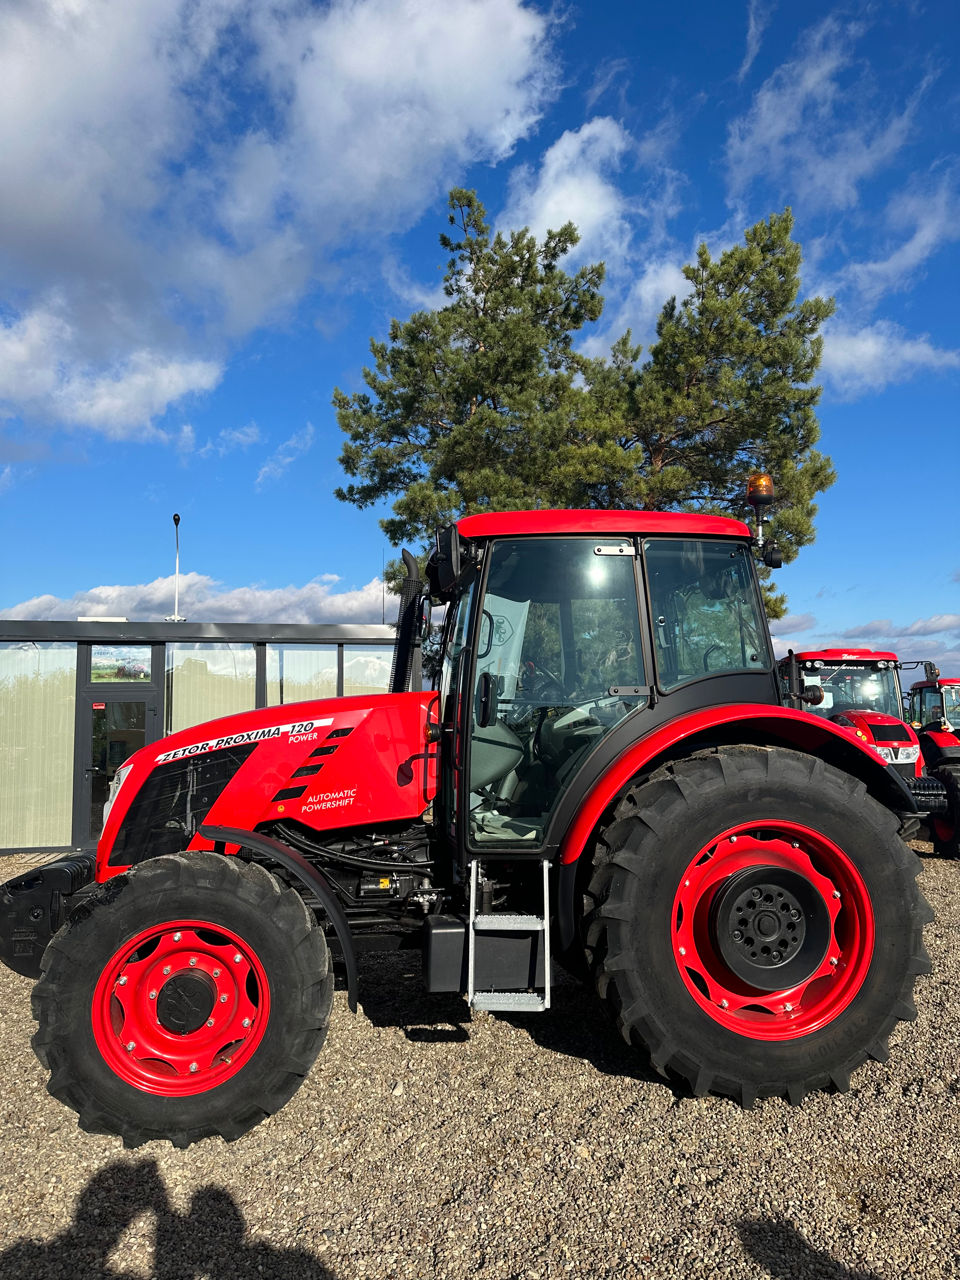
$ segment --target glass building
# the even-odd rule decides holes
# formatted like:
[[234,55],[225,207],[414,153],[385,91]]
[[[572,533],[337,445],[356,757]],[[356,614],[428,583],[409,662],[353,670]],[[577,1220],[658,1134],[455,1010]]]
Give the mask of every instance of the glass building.
[[115,770],[134,750],[162,736],[197,723],[250,709],[310,699],[388,691],[396,630],[391,625],[213,624],[94,622],[72,623],[0,621],[0,852],[93,847],[101,829],[103,805]]

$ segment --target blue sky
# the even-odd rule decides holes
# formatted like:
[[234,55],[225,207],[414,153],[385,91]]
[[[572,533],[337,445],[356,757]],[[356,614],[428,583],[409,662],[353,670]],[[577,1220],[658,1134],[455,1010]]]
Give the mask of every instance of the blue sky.
[[579,260],[607,262],[606,310],[582,344],[598,355],[629,325],[644,343],[701,239],[718,254],[756,220],[791,204],[805,255],[803,293],[835,294],[838,308],[825,333],[821,448],[834,458],[839,481],[821,500],[816,543],[777,576],[792,612],[775,630],[784,645],[872,644],[939,660],[946,673],[960,675],[960,540],[957,536],[960,234],[960,16],[950,0],[799,6],[762,0],[727,5],[537,4],[511,0],[280,0],[269,6],[246,0],[15,0],[0,9],[0,616],[53,619],[95,614],[157,619],[173,611],[173,511],[181,513],[182,613],[195,620],[380,621],[385,544],[376,517],[335,501],[340,435],[330,403],[333,388],[359,390],[370,336],[384,337],[390,318],[439,301],[446,192],[454,185],[475,186],[497,226],[545,229],[572,218],[582,231]]

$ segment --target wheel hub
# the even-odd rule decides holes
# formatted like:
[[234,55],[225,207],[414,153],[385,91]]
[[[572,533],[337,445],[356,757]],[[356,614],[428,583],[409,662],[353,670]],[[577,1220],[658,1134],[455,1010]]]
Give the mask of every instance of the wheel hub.
[[205,975],[188,972],[171,977],[160,990],[157,1000],[157,1018],[162,1027],[173,1034],[186,1035],[199,1030],[208,1020],[216,1002],[216,989]]
[[732,876],[716,895],[711,914],[711,926],[716,946],[728,966],[739,978],[763,992],[784,989],[805,981],[823,962],[831,935],[830,914],[818,890],[802,875],[777,866],[752,867]]

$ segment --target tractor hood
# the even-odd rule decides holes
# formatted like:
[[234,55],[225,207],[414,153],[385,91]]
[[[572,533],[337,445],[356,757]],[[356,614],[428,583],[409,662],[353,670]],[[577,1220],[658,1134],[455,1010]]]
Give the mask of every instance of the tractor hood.
[[911,773],[920,771],[920,750],[918,738],[912,728],[896,718],[875,711],[853,709],[828,717],[832,722],[847,730],[859,739],[872,745],[889,764],[911,767],[907,771]]
[[252,831],[278,820],[294,821],[318,831],[415,819],[426,809],[435,792],[435,751],[427,747],[425,729],[436,694],[423,692],[332,698],[249,711],[181,730],[138,751],[118,770],[107,806],[97,857],[97,878],[103,880],[150,855],[213,847],[197,833],[202,823]]

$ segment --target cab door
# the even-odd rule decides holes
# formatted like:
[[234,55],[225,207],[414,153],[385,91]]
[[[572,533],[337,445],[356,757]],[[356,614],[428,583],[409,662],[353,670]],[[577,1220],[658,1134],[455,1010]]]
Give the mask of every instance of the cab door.
[[495,540],[488,551],[485,577],[473,624],[475,653],[465,706],[464,763],[459,794],[465,855],[505,848],[533,851],[542,847],[549,821],[581,763],[617,725],[647,702],[648,693],[639,606],[636,546],[632,538],[532,537]]

